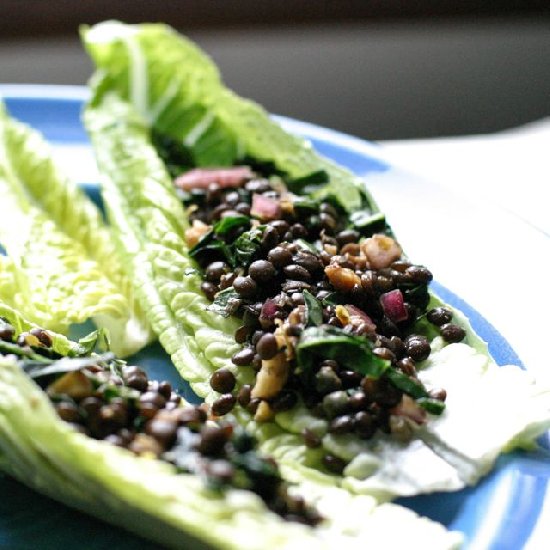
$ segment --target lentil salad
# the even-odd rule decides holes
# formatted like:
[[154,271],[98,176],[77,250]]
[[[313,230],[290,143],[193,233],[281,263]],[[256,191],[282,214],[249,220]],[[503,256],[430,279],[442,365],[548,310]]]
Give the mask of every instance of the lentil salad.
[[[103,177],[102,191],[121,254],[141,296],[159,338],[183,377],[222,414],[229,411],[259,437],[263,449],[277,457],[286,478],[340,486],[382,499],[438,490],[452,491],[477,482],[491,467],[500,452],[532,437],[532,426],[544,431],[549,412],[542,389],[512,368],[498,369],[460,311],[451,311],[425,288],[432,274],[403,257],[399,246],[360,179],[315,153],[309,144],[283,131],[259,106],[236,96],[223,85],[213,63],[191,43],[163,25],[132,26],[110,21],[83,31],[84,42],[98,68],[85,119]],[[479,434],[467,442],[461,434],[470,410],[485,407],[479,389],[485,387],[499,379],[495,407],[478,422]],[[521,422],[499,423],[495,417],[506,408],[506,395],[518,383],[526,413]],[[369,306],[348,299],[330,304],[317,293],[327,290],[337,295],[356,287],[366,302],[372,267],[383,288],[374,287]],[[285,368],[268,362],[283,356],[282,348],[296,351],[298,369],[315,378],[305,385]],[[281,190],[296,196],[310,222],[284,218]],[[254,396],[265,361],[281,383],[274,394]],[[347,250],[333,263],[323,264],[323,253],[338,252],[346,246],[359,247],[351,256],[363,256],[361,270],[345,264]],[[375,410],[351,410],[348,391],[369,394]],[[400,252],[377,272],[374,258],[381,242]],[[298,343],[288,344],[285,323],[295,309],[297,329]],[[326,342],[346,343],[343,357],[328,357]],[[335,237],[346,230],[358,231],[361,240],[339,244]],[[224,200],[205,210],[209,183],[217,183],[210,191]],[[347,363],[349,350],[362,350],[353,375]],[[351,317],[361,317],[362,327],[374,339],[355,333]],[[266,336],[264,355],[279,352],[269,360],[261,357],[256,346]],[[209,181],[208,167],[221,167],[215,182]],[[228,191],[235,170],[243,185]],[[177,197],[169,171],[175,176],[184,197]],[[262,194],[246,189],[247,184],[264,186],[268,186]],[[320,225],[321,213],[326,223],[334,225],[331,235]],[[404,297],[412,283],[419,288],[418,295]],[[275,397],[289,410],[273,411]],[[269,222],[287,223],[283,235]],[[278,259],[268,254],[276,248],[285,248]],[[345,216],[332,216],[328,208],[344,210]],[[317,232],[312,241],[308,239],[311,225]],[[194,207],[185,213],[181,199]],[[354,430],[366,419],[363,433]],[[308,327],[309,315],[318,320]],[[305,403],[311,394],[317,402]],[[468,376],[456,376],[457,368]],[[234,240],[229,235],[243,230]],[[284,294],[277,304],[273,297]]]
[[[56,499],[171,548],[247,548],[270,547],[294,548],[296,544],[314,544],[322,548],[344,543],[353,546],[363,527],[345,522],[339,526],[319,515],[314,506],[326,507],[321,498],[308,505],[302,496],[281,479],[274,462],[258,454],[252,437],[226,421],[208,417],[205,407],[186,404],[171,389],[169,383],[150,380],[142,369],[119,360],[111,353],[89,353],[103,339],[102,332],[95,332],[77,343],[27,322],[13,309],[0,303],[0,446],[3,469],[16,478]],[[404,523],[411,536],[432,536],[438,547],[454,548],[460,538],[455,534],[448,534],[439,525],[421,519],[399,507],[391,506],[382,512]],[[365,500],[354,503],[362,506],[371,526],[369,536],[379,537],[378,507]],[[213,522],[212,529],[203,529],[208,522]]]

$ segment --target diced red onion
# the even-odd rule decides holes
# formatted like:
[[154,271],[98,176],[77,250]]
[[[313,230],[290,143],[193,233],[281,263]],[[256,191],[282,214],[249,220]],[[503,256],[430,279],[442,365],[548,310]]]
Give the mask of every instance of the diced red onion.
[[236,166],[227,168],[196,168],[188,171],[182,174],[175,179],[174,184],[181,189],[187,191],[197,188],[206,189],[210,183],[217,183],[221,188],[232,187],[239,187],[249,180],[253,178],[254,174],[248,166]]
[[261,310],[260,317],[264,319],[273,320],[278,312],[280,308],[276,301],[271,299],[267,299],[263,305]]
[[405,306],[403,295],[400,289],[396,289],[380,295],[380,302],[385,313],[389,319],[395,323],[406,320],[408,317],[408,312]]
[[252,202],[250,211],[251,215],[264,221],[279,219],[281,215],[281,207],[280,203],[277,199],[260,194],[254,193],[252,197]]

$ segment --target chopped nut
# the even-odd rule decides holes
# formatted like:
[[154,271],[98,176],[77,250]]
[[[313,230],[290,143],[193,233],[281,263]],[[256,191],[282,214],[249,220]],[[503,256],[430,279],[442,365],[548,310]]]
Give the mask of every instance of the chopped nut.
[[194,220],[192,226],[185,230],[185,240],[188,246],[191,247],[195,246],[198,243],[202,236],[206,234],[212,227],[204,223],[199,220]]
[[367,239],[362,243],[362,250],[367,257],[371,267],[375,269],[380,269],[388,267],[395,261],[399,259],[402,254],[402,250],[399,244],[392,238],[382,234],[376,234],[372,237]]
[[258,422],[265,422],[273,419],[274,415],[274,412],[267,401],[261,401],[258,406],[255,414],[254,419]]
[[256,383],[251,393],[252,398],[268,399],[274,397],[280,392],[287,380],[289,367],[285,352],[280,352],[270,360],[262,360],[262,365],[256,379]]
[[63,394],[78,400],[92,395],[93,391],[93,386],[91,380],[81,371],[73,371],[67,373],[48,386],[47,390],[49,394]]
[[361,281],[358,275],[350,268],[343,268],[336,265],[330,265],[325,268],[325,273],[336,290],[345,291],[351,291],[355,285],[360,285]]

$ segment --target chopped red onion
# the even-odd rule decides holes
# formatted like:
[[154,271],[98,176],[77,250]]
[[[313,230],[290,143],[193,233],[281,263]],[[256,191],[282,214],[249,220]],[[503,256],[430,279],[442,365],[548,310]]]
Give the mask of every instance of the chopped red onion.
[[427,414],[425,410],[420,407],[412,398],[407,395],[403,395],[402,401],[391,410],[391,414],[409,419],[419,425],[424,424],[427,418]]
[[239,187],[255,176],[249,167],[245,166],[237,166],[226,168],[196,168],[188,171],[182,174],[175,179],[174,184],[182,190],[189,191],[195,188],[207,188],[210,183],[217,183],[221,188],[230,187]]
[[279,219],[281,215],[281,208],[280,203],[277,199],[260,194],[254,193],[252,197],[252,202],[250,211],[251,215],[258,218],[263,221]]
[[261,310],[260,317],[266,319],[273,320],[278,312],[280,308],[276,301],[271,299],[267,299],[263,305]]
[[385,313],[390,320],[395,323],[406,320],[408,317],[408,313],[401,290],[396,289],[380,295],[380,302]]

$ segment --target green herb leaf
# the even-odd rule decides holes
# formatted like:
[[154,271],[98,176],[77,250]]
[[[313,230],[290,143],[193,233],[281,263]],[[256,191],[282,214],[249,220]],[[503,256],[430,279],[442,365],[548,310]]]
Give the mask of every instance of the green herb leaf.
[[52,359],[49,359],[43,355],[37,353],[29,347],[22,347],[14,343],[4,341],[0,340],[0,355],[17,355],[15,356],[26,358],[39,363],[50,363]]
[[294,241],[294,245],[295,244],[301,248],[310,252],[317,254],[319,253],[319,250],[311,243],[303,239],[297,239]]
[[322,324],[323,320],[323,314],[322,307],[319,301],[308,291],[304,289],[303,294],[304,298],[307,312],[307,326],[318,326]]
[[218,292],[213,302],[207,308],[208,310],[219,314],[224,317],[228,317],[235,313],[235,312],[241,303],[241,299],[239,295],[233,287],[229,287],[222,291]]
[[296,193],[302,193],[310,191],[322,185],[325,185],[329,180],[329,174],[324,170],[320,170],[307,174],[301,177],[290,180],[288,185],[290,190]]
[[244,233],[238,237],[232,245],[235,262],[235,266],[240,265],[248,266],[252,261],[254,257],[261,247],[263,231],[266,226],[259,226]]
[[250,217],[242,215],[244,216],[230,216],[221,218],[213,227],[213,231],[216,235],[223,236],[227,235],[229,231],[237,227],[248,227],[250,224]]
[[424,398],[419,398],[416,402],[424,409],[430,414],[439,415],[445,410],[445,403],[439,400],[431,398],[427,398],[423,397]]
[[352,222],[354,229],[358,231],[362,236],[369,237],[376,233],[385,231],[387,226],[384,214],[379,212],[373,214],[370,209],[364,209],[352,213],[350,216],[350,221]]
[[293,199],[292,204],[295,211],[299,213],[318,213],[319,201],[315,200],[305,197],[297,197]]
[[349,297],[344,293],[339,292],[335,291],[329,293],[322,301],[322,305],[340,305],[344,304],[349,303]]
[[101,351],[110,351],[110,344],[107,332],[103,329],[99,329],[79,339],[78,344],[80,347],[77,355],[89,355],[97,348]]
[[48,365],[39,365],[31,363],[23,363],[23,369],[33,380],[56,377],[59,375],[80,370],[87,367],[96,365],[101,362],[113,360],[114,356],[111,352],[100,356],[81,358],[63,358],[56,361],[48,360]]
[[412,379],[403,373],[393,368],[387,369],[386,376],[389,378],[393,385],[400,389],[415,399],[425,398],[428,397],[428,393],[422,384]]
[[319,327],[307,327],[302,334],[297,349],[297,357],[299,366],[305,370],[310,370],[318,359],[333,359],[341,365],[357,372],[377,378],[389,367],[390,363],[372,354],[372,344],[364,338],[348,334],[339,328],[323,325]]

